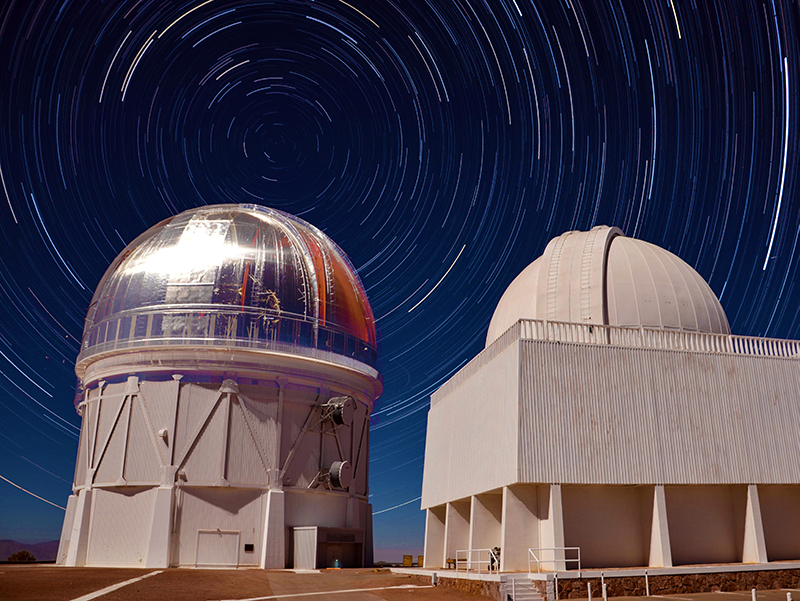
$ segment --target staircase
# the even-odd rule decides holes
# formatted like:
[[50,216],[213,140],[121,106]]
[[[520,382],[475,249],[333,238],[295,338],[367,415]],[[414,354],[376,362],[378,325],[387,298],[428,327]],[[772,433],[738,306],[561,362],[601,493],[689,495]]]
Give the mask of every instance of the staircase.
[[503,582],[500,589],[502,601],[545,601],[545,599],[534,583],[527,578],[514,578]]

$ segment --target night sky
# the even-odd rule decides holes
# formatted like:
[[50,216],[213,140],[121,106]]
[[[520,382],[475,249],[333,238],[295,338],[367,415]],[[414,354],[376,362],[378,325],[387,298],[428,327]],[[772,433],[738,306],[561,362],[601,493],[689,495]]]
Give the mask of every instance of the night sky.
[[[379,325],[379,364],[386,386],[373,418],[370,475],[377,561],[422,552],[424,513],[419,510],[428,396],[482,349],[490,317],[507,284],[559,233],[605,223],[668,249],[696,268],[718,294],[735,334],[800,338],[800,204],[797,171],[800,140],[800,9],[796,1],[660,0],[479,0],[75,1],[5,0],[0,13],[0,230],[0,476],[60,506],[67,504],[81,422],[73,407],[76,380],[73,369],[89,299],[110,261],[138,234],[168,216],[202,204],[258,203],[298,215],[326,232],[347,252],[363,281]],[[0,480],[0,538],[33,541],[58,539],[64,512]]]

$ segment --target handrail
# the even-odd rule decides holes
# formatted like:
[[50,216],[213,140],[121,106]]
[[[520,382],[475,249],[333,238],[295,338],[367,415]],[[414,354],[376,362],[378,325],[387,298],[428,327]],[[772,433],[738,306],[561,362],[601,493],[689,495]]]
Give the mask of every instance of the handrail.
[[528,340],[544,340],[570,343],[593,344],[666,350],[679,350],[743,355],[800,358],[800,341],[724,334],[638,327],[629,327],[526,319],[519,321],[518,338]]
[[[536,562],[537,568],[537,573],[541,573],[541,565],[545,563],[554,563],[554,571],[556,571],[557,563],[563,562],[565,565],[569,563],[577,563],[577,571],[581,572],[580,547],[552,547],[548,548],[528,548],[528,573],[532,574],[532,560]],[[577,551],[577,558],[568,558],[564,557],[556,558],[556,552],[559,551],[566,553],[568,551]],[[540,559],[534,551],[553,551],[553,559]]]
[[511,578],[505,582],[501,582],[500,587],[501,597],[504,592],[512,600],[516,601],[518,592],[528,597],[532,594],[534,596],[538,596],[539,590],[532,581],[528,581],[518,578]]
[[[487,573],[499,573],[499,559],[492,549],[475,549],[457,550],[455,564],[456,572],[457,576],[459,571],[459,566],[467,565],[465,569],[467,576],[472,569],[472,563],[478,564],[477,573],[482,574],[481,567],[488,562],[488,566]],[[488,557],[485,560],[481,559],[481,553],[488,553]],[[478,560],[472,558],[472,553],[478,553]],[[465,554],[465,558],[461,559],[461,553]]]

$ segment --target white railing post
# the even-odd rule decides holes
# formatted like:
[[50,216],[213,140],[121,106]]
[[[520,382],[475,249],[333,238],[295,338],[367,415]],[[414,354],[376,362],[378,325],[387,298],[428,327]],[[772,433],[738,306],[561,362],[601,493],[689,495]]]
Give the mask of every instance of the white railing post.
[[[565,565],[572,564],[577,564],[578,577],[580,577],[582,568],[581,564],[580,547],[552,547],[550,548],[528,548],[528,556],[529,574],[532,573],[531,560],[536,561],[537,565],[537,573],[541,573],[541,564],[546,563],[552,563],[554,566],[553,571],[557,571],[557,567],[560,562],[564,562]],[[551,553],[553,559],[542,558],[541,560],[534,551]],[[576,558],[567,558],[565,553],[569,551],[576,551]],[[562,552],[561,556],[556,552]],[[569,570],[570,568],[564,568]]]
[[[488,573],[499,573],[500,567],[499,558],[492,549],[487,548],[485,549],[464,549],[456,551],[455,566],[457,576],[462,566],[468,577],[470,572],[474,570],[474,565],[477,564],[477,571],[480,576],[483,572],[482,567],[484,561],[482,556],[483,552],[487,554],[488,569]],[[530,572],[530,556],[529,558],[529,574]],[[474,557],[477,553],[477,558]]]

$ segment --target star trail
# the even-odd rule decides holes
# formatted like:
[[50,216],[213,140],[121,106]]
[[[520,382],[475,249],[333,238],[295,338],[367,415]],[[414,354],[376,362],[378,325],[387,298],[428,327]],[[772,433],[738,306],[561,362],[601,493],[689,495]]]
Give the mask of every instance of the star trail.
[[298,215],[323,230],[347,252],[365,284],[379,327],[379,365],[386,384],[372,423],[370,485],[375,518],[375,559],[397,559],[402,552],[421,552],[425,516],[419,509],[427,409],[430,394],[481,349],[493,310],[508,283],[561,232],[606,224],[671,250],[697,269],[719,296],[734,333],[800,339],[798,152],[800,7],[796,1],[590,0],[366,0],[40,1],[5,0],[0,15],[0,55],[4,60],[0,90],[0,227],[3,231],[0,263],[0,474],[19,488],[0,482],[0,538],[34,541],[58,539],[64,514],[60,509],[70,492],[80,421],[73,408],[75,359],[91,294],[110,261],[141,232],[170,215],[203,204],[258,203]]

